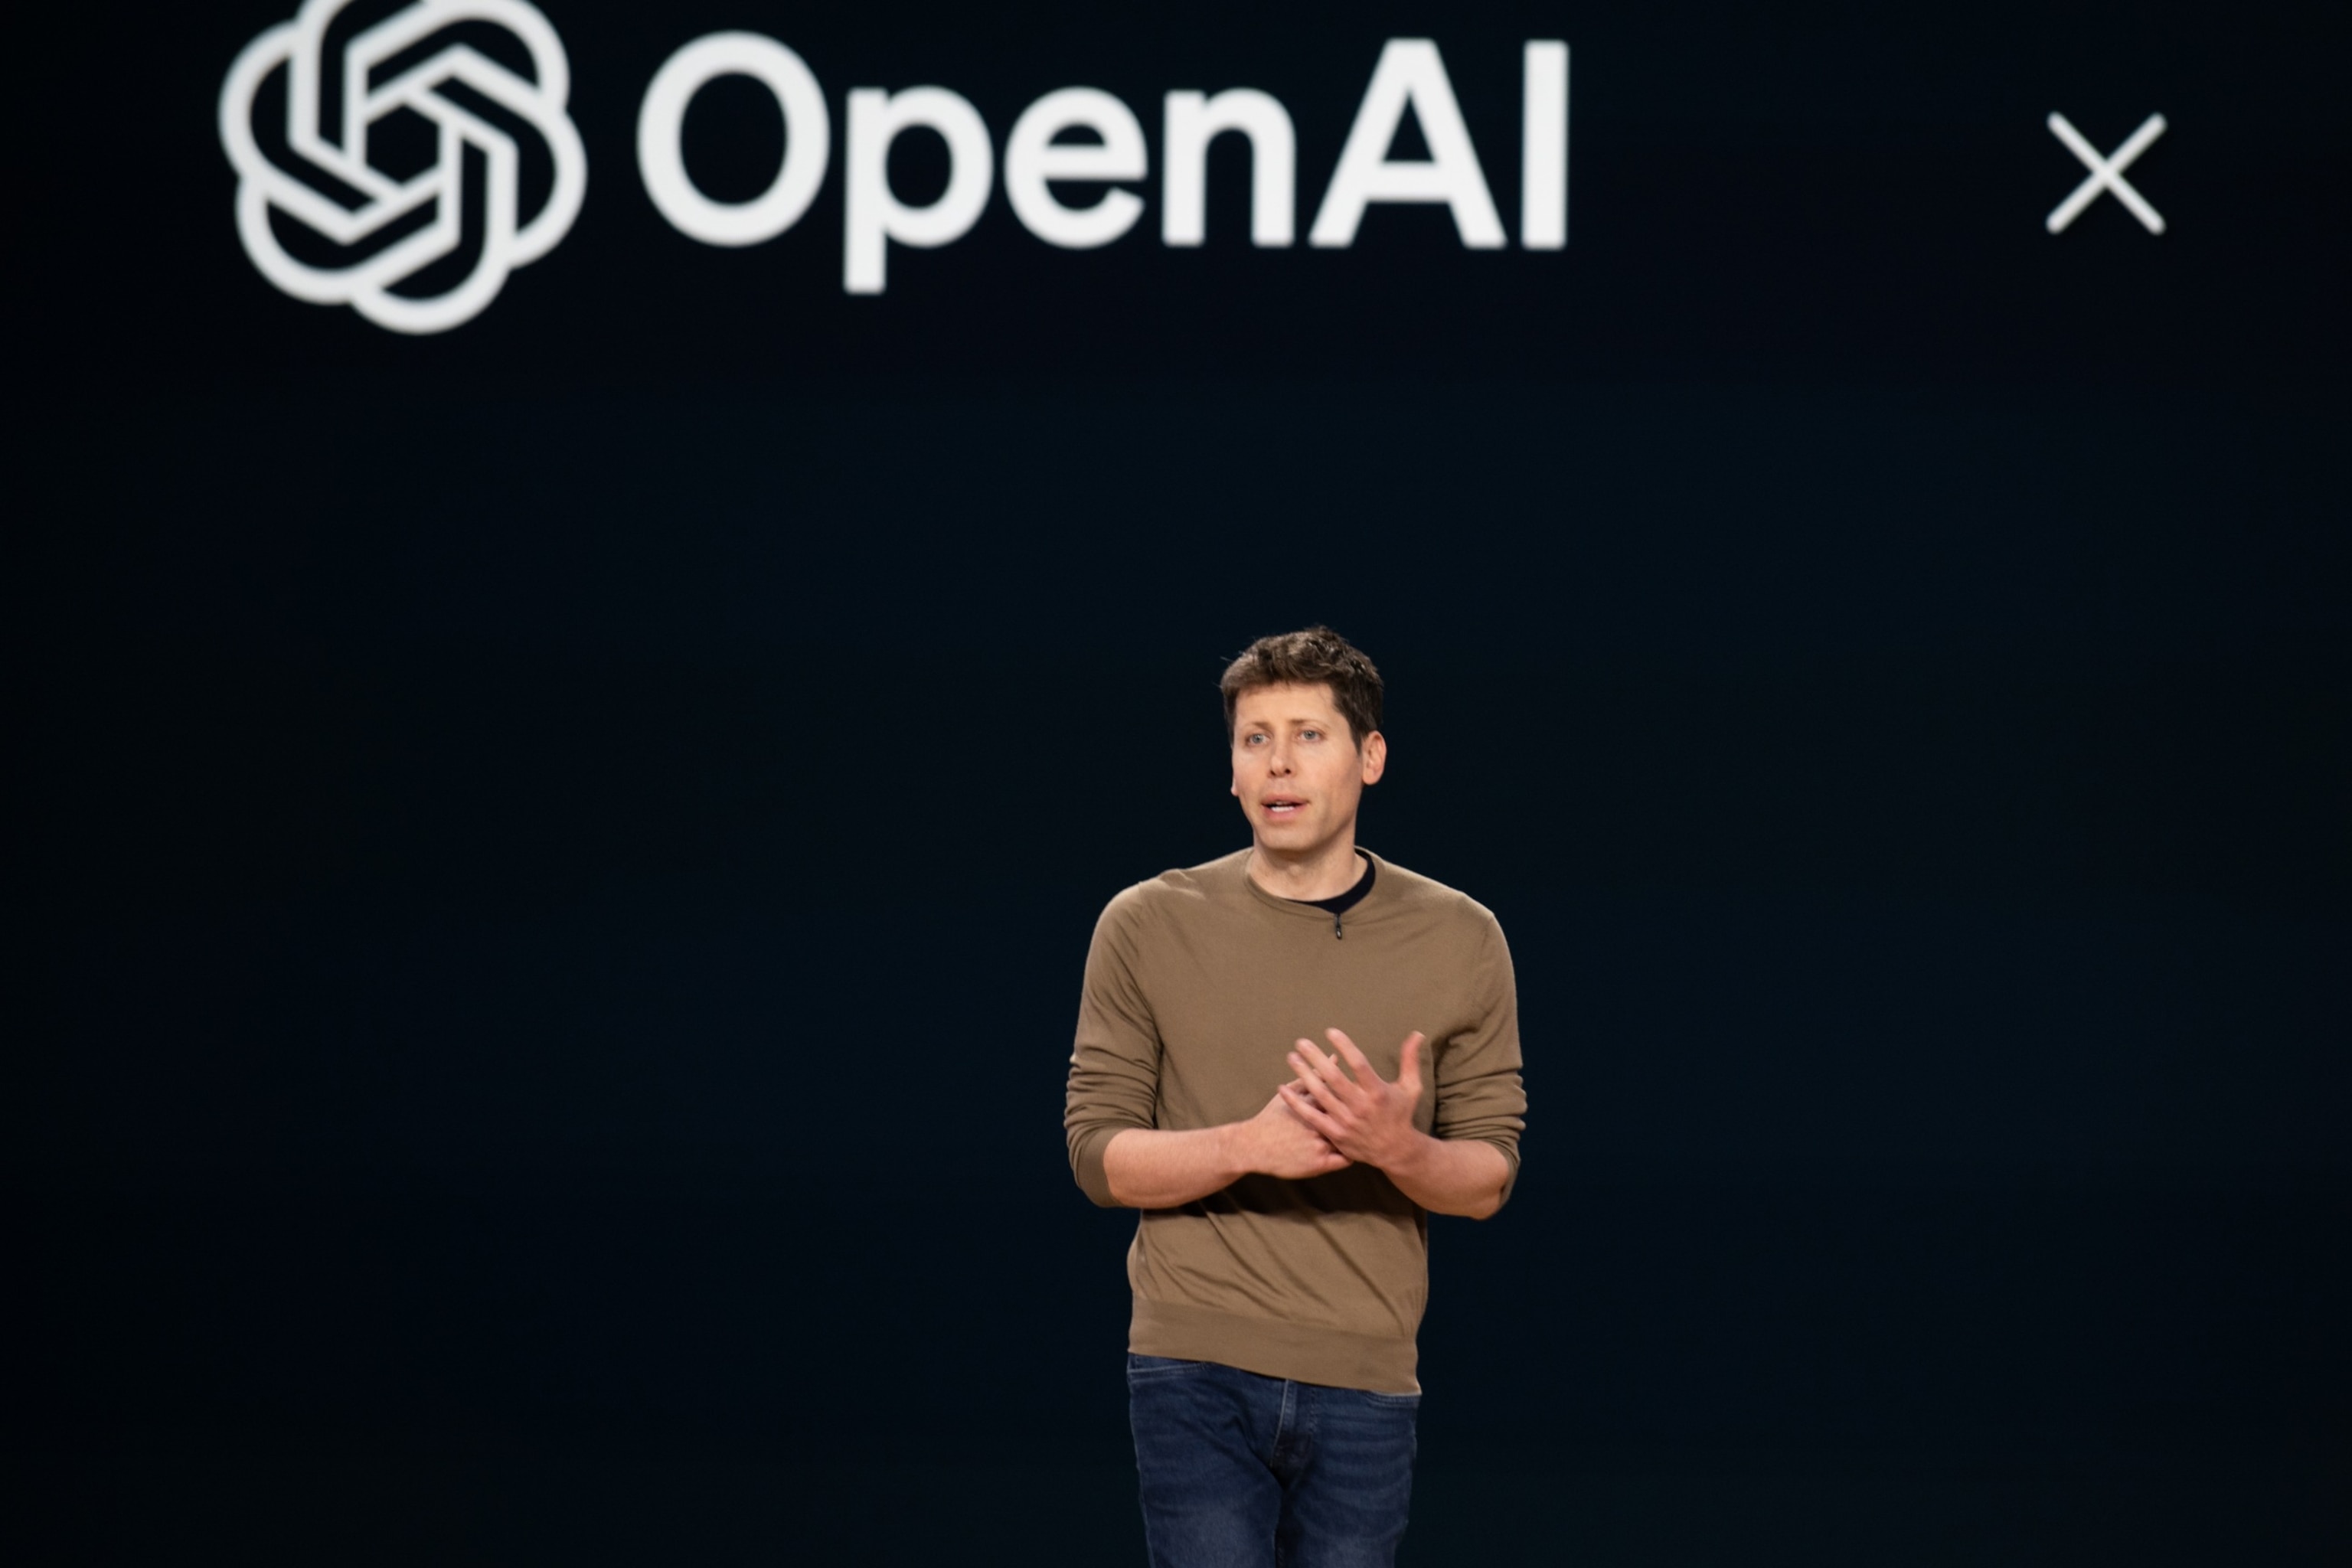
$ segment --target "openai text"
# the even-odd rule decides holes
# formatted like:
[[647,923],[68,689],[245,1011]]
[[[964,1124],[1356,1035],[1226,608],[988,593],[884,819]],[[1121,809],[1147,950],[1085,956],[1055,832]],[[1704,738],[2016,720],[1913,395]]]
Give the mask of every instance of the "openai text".
[[[772,37],[734,31],[704,37],[679,49],[657,72],[642,103],[636,140],[640,172],[654,204],[679,231],[711,245],[743,247],[788,231],[814,202],[830,161],[832,131],[824,93],[800,56]],[[846,94],[843,287],[853,295],[884,292],[890,246],[944,247],[969,231],[987,205],[996,164],[989,128],[971,101],[947,88],[925,85],[895,91],[860,87]],[[1307,237],[1314,247],[1350,247],[1368,206],[1378,202],[1446,205],[1465,246],[1502,248],[1507,234],[1435,42],[1400,37],[1386,42]],[[1121,238],[1142,218],[1144,200],[1119,184],[1149,178],[1147,140],[1136,113],[1115,95],[1089,87],[1066,87],[1043,95],[1018,116],[1003,148],[1003,188],[1014,215],[1034,236],[1056,247],[1088,249]],[[1229,131],[1245,136],[1251,152],[1251,243],[1285,247],[1296,240],[1295,130],[1285,106],[1266,92],[1241,87],[1218,92],[1168,91],[1162,104],[1160,233],[1169,247],[1203,244],[1207,151],[1212,139]],[[722,75],[750,76],[772,89],[786,123],[785,154],[768,191],[748,203],[718,204],[696,189],[679,147],[686,109],[700,88]],[[1564,42],[1537,39],[1524,45],[1519,244],[1530,250],[1566,245],[1569,48]],[[950,169],[944,191],[928,205],[907,205],[893,192],[887,171],[893,142],[920,129],[944,142]],[[1394,160],[1388,153],[1407,112],[1415,115],[1429,157]],[[1087,205],[1069,205],[1054,187],[1087,183],[1110,186]],[[1091,143],[1059,141],[1067,132],[1091,133]]]

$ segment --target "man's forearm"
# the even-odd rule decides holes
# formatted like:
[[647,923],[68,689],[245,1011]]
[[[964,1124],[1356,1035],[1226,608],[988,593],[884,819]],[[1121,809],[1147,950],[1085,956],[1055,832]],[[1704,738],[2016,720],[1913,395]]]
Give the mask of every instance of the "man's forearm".
[[[1104,1172],[1113,1197],[1121,1205],[1142,1209],[1175,1208],[1219,1191],[1259,1167],[1249,1158],[1248,1135],[1253,1123],[1232,1123],[1206,1129],[1181,1131],[1129,1129],[1115,1135],[1104,1148]],[[1483,1142],[1442,1140],[1416,1132],[1404,1153],[1382,1168],[1403,1194],[1430,1212],[1476,1218],[1486,1218],[1499,1209],[1510,1163],[1499,1150]]]
[[1292,1180],[1308,1179],[1347,1167],[1349,1161],[1297,1116],[1279,1093],[1253,1119],[1206,1129],[1179,1131],[1131,1128],[1118,1132],[1104,1147],[1104,1174],[1113,1200],[1129,1206],[1150,1209],[1177,1207],[1219,1191],[1246,1174],[1262,1173]]
[[1186,1131],[1129,1129],[1117,1133],[1104,1148],[1103,1169],[1113,1197],[1121,1205],[1144,1209],[1174,1208],[1223,1189],[1246,1173],[1235,1151],[1236,1124]]
[[1404,1155],[1381,1167],[1400,1191],[1424,1209],[1435,1213],[1482,1219],[1498,1211],[1510,1171],[1508,1159],[1491,1143],[1468,1140],[1443,1140],[1416,1132]]

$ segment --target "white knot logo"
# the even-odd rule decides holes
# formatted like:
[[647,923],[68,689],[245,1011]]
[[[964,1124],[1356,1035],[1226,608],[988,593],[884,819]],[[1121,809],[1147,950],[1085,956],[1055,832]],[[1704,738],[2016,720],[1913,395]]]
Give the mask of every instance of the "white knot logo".
[[[240,238],[257,269],[286,294],[318,304],[348,304],[375,324],[409,334],[444,331],[468,321],[491,303],[513,269],[546,256],[568,233],[584,196],[587,161],[568,112],[569,63],[554,29],[526,0],[417,0],[362,31],[341,17],[354,0],[307,0],[293,21],[268,29],[239,54],[224,84],[218,110],[221,141],[238,174],[237,217]],[[470,41],[486,27],[502,30],[529,56],[528,79],[479,51]],[[527,167],[537,176],[552,163],[545,195],[526,220],[520,210]],[[266,139],[278,96],[284,98],[284,137]],[[517,132],[544,145],[527,148]]]

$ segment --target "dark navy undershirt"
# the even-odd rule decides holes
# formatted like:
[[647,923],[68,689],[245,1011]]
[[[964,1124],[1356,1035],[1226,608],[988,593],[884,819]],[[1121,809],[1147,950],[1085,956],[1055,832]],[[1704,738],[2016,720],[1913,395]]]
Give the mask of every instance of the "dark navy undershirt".
[[1341,894],[1320,900],[1287,900],[1324,910],[1336,918],[1343,915],[1362,900],[1372,889],[1376,869],[1375,863],[1358,853],[1364,861],[1363,871],[1355,884]]

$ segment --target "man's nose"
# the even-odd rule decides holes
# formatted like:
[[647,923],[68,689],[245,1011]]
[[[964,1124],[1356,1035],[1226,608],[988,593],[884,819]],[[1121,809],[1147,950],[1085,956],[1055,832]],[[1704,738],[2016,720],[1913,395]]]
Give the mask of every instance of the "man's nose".
[[1270,773],[1279,775],[1286,775],[1291,770],[1291,763],[1286,746],[1277,742],[1270,750],[1267,763]]

